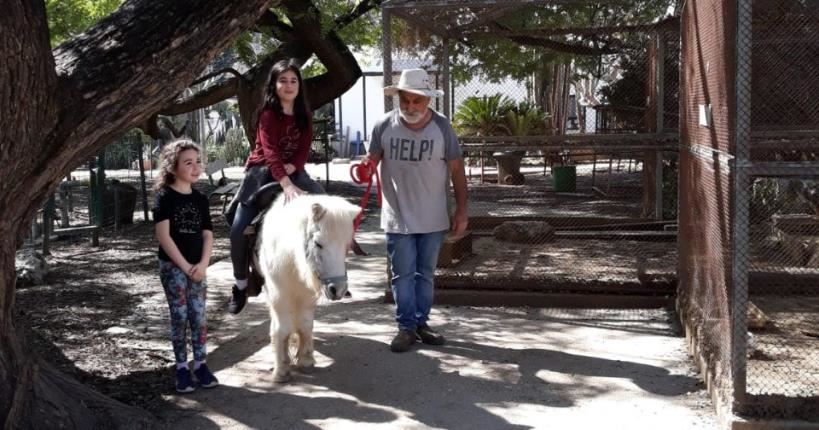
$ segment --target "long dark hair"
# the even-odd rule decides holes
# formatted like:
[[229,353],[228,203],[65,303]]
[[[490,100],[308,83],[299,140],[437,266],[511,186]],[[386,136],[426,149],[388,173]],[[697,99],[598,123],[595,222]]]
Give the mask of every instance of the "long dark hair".
[[271,70],[270,79],[265,102],[267,107],[271,109],[279,115],[283,115],[283,110],[280,101],[276,92],[276,83],[280,75],[287,71],[293,71],[298,79],[299,87],[298,93],[294,101],[293,111],[296,124],[299,129],[304,130],[308,127],[311,114],[307,101],[304,85],[298,62],[294,59],[281,60],[274,64]]

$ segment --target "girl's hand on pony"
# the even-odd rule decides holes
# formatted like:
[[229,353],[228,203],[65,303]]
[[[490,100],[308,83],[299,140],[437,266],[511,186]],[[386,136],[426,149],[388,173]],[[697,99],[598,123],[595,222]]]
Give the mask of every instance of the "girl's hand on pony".
[[293,174],[296,170],[295,166],[292,164],[286,163],[288,164],[284,164],[285,172],[286,170],[287,175],[289,175]]
[[305,192],[298,187],[292,184],[285,186],[283,190],[285,195],[285,203],[289,203],[300,196],[306,194]]

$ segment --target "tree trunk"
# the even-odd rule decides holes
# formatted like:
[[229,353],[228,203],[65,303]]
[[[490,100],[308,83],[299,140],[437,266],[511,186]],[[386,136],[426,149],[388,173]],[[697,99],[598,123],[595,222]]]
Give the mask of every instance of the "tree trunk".
[[0,119],[13,126],[0,128],[0,177],[6,178],[0,182],[0,414],[5,428],[68,428],[155,427],[148,414],[109,399],[64,376],[35,357],[26,345],[14,321],[14,294],[15,286],[14,253],[24,236],[25,228],[39,206],[72,169],[135,125],[142,123],[194,80],[198,73],[242,31],[251,26],[273,0],[195,0],[185,1],[131,0],[86,32],[51,51],[43,1],[3,1],[0,17]]

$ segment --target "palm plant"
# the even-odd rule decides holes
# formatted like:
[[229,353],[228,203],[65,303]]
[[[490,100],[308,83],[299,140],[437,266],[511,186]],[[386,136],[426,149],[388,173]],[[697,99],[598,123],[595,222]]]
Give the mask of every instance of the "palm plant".
[[505,123],[501,125],[502,129],[510,136],[522,136],[543,134],[545,130],[545,123],[547,115],[534,105],[522,101],[518,107],[507,112],[505,116]]
[[508,97],[496,94],[491,96],[475,97],[469,97],[463,102],[453,117],[453,122],[456,130],[459,135],[470,136],[487,136],[496,135],[504,131],[504,123],[506,114],[515,108],[514,102]]

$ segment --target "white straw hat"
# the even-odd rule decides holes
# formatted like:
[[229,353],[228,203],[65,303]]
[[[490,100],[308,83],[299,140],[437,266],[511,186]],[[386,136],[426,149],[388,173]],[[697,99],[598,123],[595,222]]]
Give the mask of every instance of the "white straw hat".
[[430,81],[429,76],[425,70],[421,69],[407,69],[402,71],[399,81],[397,85],[384,87],[384,95],[391,96],[396,94],[400,91],[404,91],[428,97],[439,97],[443,95],[443,91],[439,90],[433,88]]

